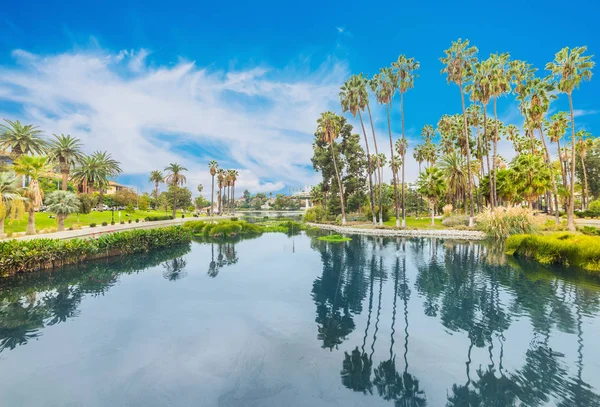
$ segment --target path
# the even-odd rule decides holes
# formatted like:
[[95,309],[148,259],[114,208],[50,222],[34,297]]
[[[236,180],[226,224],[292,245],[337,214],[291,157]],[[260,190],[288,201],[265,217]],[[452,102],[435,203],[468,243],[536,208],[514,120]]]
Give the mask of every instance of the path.
[[345,234],[357,234],[377,236],[388,237],[435,237],[453,239],[476,240],[482,240],[487,237],[482,231],[466,230],[440,229],[385,229],[361,228],[323,224],[319,224],[309,223],[310,226]]
[[67,230],[59,232],[48,233],[32,235],[25,235],[11,238],[19,240],[28,240],[44,238],[57,239],[65,239],[82,238],[103,233],[114,232],[137,229],[149,229],[165,227],[182,224],[189,221],[201,220],[203,221],[225,219],[231,216],[215,216],[213,217],[202,217],[196,218],[192,217],[180,218],[170,220],[146,222],[141,220],[140,223],[128,223],[103,226],[89,227],[84,227],[78,230]]

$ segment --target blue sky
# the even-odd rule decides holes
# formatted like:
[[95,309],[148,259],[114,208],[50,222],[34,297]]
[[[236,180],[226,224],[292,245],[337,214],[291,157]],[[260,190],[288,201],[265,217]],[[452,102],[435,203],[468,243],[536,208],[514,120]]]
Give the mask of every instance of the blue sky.
[[[65,0],[59,8],[50,2],[33,1],[11,2],[0,10],[0,117],[15,118],[40,125],[48,134],[61,132],[81,136],[88,150],[107,149],[123,163],[121,181],[148,190],[147,173],[177,160],[189,167],[189,183],[210,185],[205,163],[212,159],[241,172],[238,191],[284,191],[317,182],[319,177],[308,167],[315,122],[319,112],[328,109],[339,111],[337,95],[340,83],[351,74],[362,72],[371,75],[403,53],[421,62],[420,76],[406,98],[406,129],[412,146],[424,124],[435,124],[442,114],[460,110],[458,88],[446,84],[438,58],[453,39],[467,38],[479,48],[481,58],[493,52],[509,52],[513,58],[524,59],[541,69],[562,46],[587,45],[589,54],[600,54],[600,31],[597,20],[600,6],[590,1],[580,1],[572,11],[565,2],[549,1],[462,2],[405,4],[400,2],[370,4],[363,2],[209,2],[119,1],[83,2]],[[578,128],[585,128],[596,135],[600,132],[600,79],[598,73],[574,95]],[[513,96],[502,99],[498,115],[508,123],[521,124]],[[376,110],[376,124],[383,145],[385,122],[382,108]],[[395,108],[391,123],[396,138],[400,130],[399,111]],[[568,108],[565,96],[552,105],[552,112]],[[409,161],[407,179],[414,179],[417,165]],[[500,153],[511,155],[507,145]]]

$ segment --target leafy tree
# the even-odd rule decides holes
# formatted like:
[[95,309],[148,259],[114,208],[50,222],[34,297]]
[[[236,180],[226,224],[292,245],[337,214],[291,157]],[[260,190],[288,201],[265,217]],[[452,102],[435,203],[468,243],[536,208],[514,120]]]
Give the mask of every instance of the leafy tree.
[[118,206],[122,206],[135,205],[138,199],[138,195],[133,191],[129,189],[121,189],[111,196],[114,203]]
[[57,215],[58,225],[57,231],[64,231],[64,219],[70,214],[78,212],[80,207],[80,201],[74,193],[62,190],[53,192],[46,197],[46,203],[49,211]]
[[[166,194],[166,201],[169,207],[171,208],[175,207],[184,209],[192,205],[192,193],[188,188],[184,187],[179,187],[172,185],[170,185]],[[174,200],[175,195],[177,198],[176,203]],[[161,196],[166,193],[162,192]]]
[[196,208],[199,209],[206,207],[210,205],[210,201],[209,201],[205,198],[203,196],[199,196],[194,199],[194,203]]
[[146,193],[143,193],[140,197],[139,195],[138,204],[138,209],[142,211],[147,211],[150,206],[151,201],[151,197]]

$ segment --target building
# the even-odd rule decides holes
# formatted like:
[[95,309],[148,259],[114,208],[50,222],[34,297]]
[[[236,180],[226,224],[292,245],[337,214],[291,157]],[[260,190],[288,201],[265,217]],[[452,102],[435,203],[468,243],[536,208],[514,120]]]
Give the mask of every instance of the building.
[[112,195],[119,191],[124,190],[129,190],[133,192],[135,192],[135,190],[134,189],[120,184],[115,181],[109,181],[109,182],[105,192],[106,195]]

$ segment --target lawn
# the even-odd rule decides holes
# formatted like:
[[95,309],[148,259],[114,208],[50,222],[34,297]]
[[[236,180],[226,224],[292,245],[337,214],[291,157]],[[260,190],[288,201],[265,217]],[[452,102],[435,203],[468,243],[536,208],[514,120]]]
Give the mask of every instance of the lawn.
[[[69,215],[65,220],[65,229],[74,225],[79,226],[86,226],[91,223],[95,223],[99,226],[104,222],[111,223],[112,219],[112,211],[106,211],[100,212],[98,211],[93,211],[89,214],[77,214]],[[133,213],[127,213],[124,211],[115,211],[114,215],[115,223],[117,224],[124,220],[127,223],[130,218],[134,223],[136,218],[142,220],[148,216],[154,216],[171,215],[173,212],[155,211],[136,211]],[[37,233],[45,230],[49,231],[57,227],[57,220],[50,218],[54,214],[47,212],[37,212],[35,216]],[[11,221],[5,220],[5,233],[25,232],[27,224],[27,214],[25,214],[21,220],[15,221]]]
[[[434,221],[434,226],[431,225],[431,217],[421,217],[418,219],[412,216],[406,216],[406,225],[408,228],[431,229],[445,229],[447,228],[441,224],[441,219],[435,218]],[[391,217],[388,221],[384,222],[384,226],[395,227],[396,223],[396,217]]]

